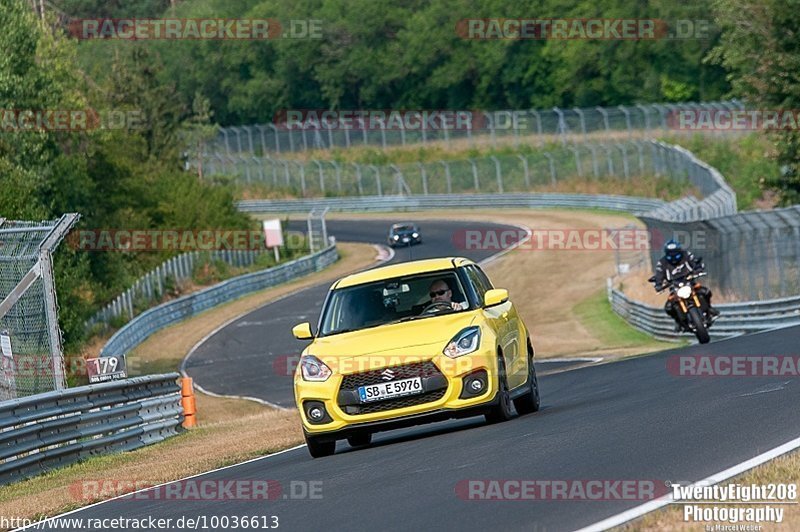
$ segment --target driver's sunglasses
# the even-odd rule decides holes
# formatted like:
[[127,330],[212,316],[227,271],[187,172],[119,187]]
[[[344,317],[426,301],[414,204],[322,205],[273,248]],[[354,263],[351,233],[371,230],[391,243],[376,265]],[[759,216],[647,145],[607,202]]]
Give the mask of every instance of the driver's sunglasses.
[[443,290],[435,291],[431,291],[428,295],[432,298],[438,296],[442,296],[450,289],[445,289]]

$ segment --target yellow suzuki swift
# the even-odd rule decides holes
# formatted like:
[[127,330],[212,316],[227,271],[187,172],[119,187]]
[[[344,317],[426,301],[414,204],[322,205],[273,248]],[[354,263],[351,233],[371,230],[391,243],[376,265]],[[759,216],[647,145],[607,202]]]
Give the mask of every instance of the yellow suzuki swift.
[[505,421],[512,416],[512,401],[519,415],[539,410],[539,390],[533,362],[534,352],[527,327],[521,320],[505,289],[494,288],[479,266],[466,258],[440,258],[395,264],[347,276],[333,284],[325,300],[316,333],[307,322],[293,327],[293,335],[300,340],[313,339],[303,352],[294,379],[295,400],[301,416],[308,449],[313,458],[333,454],[337,440],[346,439],[351,446],[369,445],[375,432],[452,418],[485,415],[489,422]]

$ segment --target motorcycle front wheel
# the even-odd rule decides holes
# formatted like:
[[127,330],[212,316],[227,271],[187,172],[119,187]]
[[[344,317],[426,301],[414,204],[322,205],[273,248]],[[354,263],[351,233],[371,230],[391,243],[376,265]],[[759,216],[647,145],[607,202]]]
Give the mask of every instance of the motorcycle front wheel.
[[689,309],[688,317],[693,326],[695,334],[700,344],[705,344],[710,342],[710,336],[701,312],[698,308],[694,307],[694,308]]

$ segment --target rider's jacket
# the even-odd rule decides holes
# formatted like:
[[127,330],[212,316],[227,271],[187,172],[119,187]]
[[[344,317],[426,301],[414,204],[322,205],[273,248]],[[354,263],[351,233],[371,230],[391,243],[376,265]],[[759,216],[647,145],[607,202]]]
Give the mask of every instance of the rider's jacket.
[[698,264],[696,259],[690,251],[686,250],[683,258],[677,265],[673,265],[667,261],[665,257],[661,258],[656,265],[654,286],[658,288],[663,286],[676,277],[682,277],[694,271],[703,271],[703,264]]

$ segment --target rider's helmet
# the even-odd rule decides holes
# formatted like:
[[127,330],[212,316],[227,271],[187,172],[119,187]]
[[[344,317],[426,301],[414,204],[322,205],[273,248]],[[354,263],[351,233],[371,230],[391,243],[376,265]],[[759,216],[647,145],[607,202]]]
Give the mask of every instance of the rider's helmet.
[[683,259],[684,253],[680,244],[680,243],[674,240],[669,240],[664,246],[664,254],[665,258],[669,263],[673,265],[677,265]]

